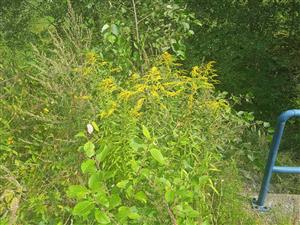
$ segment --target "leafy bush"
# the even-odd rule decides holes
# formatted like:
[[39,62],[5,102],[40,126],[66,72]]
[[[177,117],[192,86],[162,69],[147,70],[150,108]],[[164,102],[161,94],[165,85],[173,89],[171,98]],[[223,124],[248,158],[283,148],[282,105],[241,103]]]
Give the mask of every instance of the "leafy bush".
[[[76,136],[87,140],[79,149],[80,154],[84,155],[85,159],[80,166],[84,179],[78,184],[70,186],[67,192],[70,197],[77,200],[72,212],[78,224],[90,224],[95,220],[100,224],[223,224],[237,224],[237,221],[243,220],[244,224],[249,223],[240,208],[231,195],[236,195],[237,190],[229,187],[233,182],[228,182],[225,174],[233,171],[234,166],[230,161],[226,162],[222,161],[223,154],[218,149],[226,149],[232,138],[242,129],[238,125],[238,119],[234,117],[226,100],[214,94],[215,72],[212,62],[202,66],[193,67],[191,72],[183,70],[173,57],[169,53],[164,53],[159,61],[148,71],[144,74],[132,74],[126,82],[120,84],[111,76],[103,77],[99,84],[99,100],[97,104],[100,109],[97,119],[87,125],[89,131],[80,133]],[[227,209],[222,205],[226,201],[231,202],[233,208]]]

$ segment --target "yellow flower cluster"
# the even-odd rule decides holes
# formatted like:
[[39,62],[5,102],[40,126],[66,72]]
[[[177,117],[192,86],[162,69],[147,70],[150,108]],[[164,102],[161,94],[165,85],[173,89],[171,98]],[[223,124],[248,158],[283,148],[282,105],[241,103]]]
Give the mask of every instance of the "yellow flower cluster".
[[99,87],[100,91],[108,92],[112,93],[114,91],[118,89],[118,87],[115,82],[113,78],[114,77],[109,77],[105,79],[104,79],[100,82]]
[[105,118],[111,116],[117,108],[117,103],[113,101],[113,102],[110,103],[110,106],[107,111],[103,111],[100,113],[100,117],[103,118]]
[[163,63],[164,63],[168,66],[173,64],[174,60],[175,60],[173,56],[167,52],[164,52],[162,55]]
[[97,60],[97,56],[95,52],[88,52],[86,55],[86,62],[91,65],[94,65],[95,64]]
[[135,106],[131,112],[134,117],[139,117],[142,113],[140,111],[142,108],[143,104],[145,100],[145,98],[141,98],[136,102]]
[[[189,76],[189,73],[183,70],[176,70],[169,66],[176,64],[174,58],[168,53],[163,53],[162,58],[162,63],[149,69],[149,70],[143,77],[136,73],[132,74],[126,83],[125,87],[116,84],[113,77],[109,77],[102,80],[99,86],[102,93],[104,101],[110,100],[110,103],[107,103],[107,109],[102,111],[100,115],[103,118],[110,116],[119,108],[119,112],[129,112],[132,116],[137,117],[141,116],[149,104],[155,104],[160,106],[160,109],[167,109],[167,102],[171,100],[171,98],[178,98],[182,101],[186,102],[189,111],[193,110],[194,103],[199,97],[204,96],[206,92],[210,92],[214,87],[213,83],[215,83],[214,77],[216,76],[213,67],[213,62],[211,62],[206,65],[200,67],[198,66],[193,67]],[[213,109],[217,109],[219,107],[224,107],[227,103],[222,101],[210,102],[208,99],[207,106]]]
[[229,106],[228,102],[222,99],[220,100],[212,100],[206,101],[206,106],[214,112],[218,111],[219,110],[225,109],[225,110],[229,109]]
[[83,64],[74,68],[73,67],[73,72],[78,73],[81,75],[86,76],[94,74],[96,74],[98,69],[104,67],[105,65],[108,69],[110,73],[119,72],[122,70],[119,68],[112,68],[112,66],[107,62],[101,59],[95,52],[91,51],[85,54],[84,60]]
[[14,142],[13,137],[9,137],[7,141],[8,146],[9,145],[12,145]]

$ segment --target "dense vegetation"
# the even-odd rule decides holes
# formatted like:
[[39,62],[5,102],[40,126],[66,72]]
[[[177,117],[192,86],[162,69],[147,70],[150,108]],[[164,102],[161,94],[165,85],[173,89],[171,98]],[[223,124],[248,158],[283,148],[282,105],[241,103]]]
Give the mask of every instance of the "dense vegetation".
[[[77,1],[1,0],[0,9],[0,224],[199,224],[203,225],[238,224],[268,224],[249,208],[248,195],[258,191],[273,126],[279,112],[299,105],[300,45],[300,0],[287,1],[179,0],[145,0],[109,1],[83,0]],[[292,133],[284,146],[287,150],[281,162],[300,165],[293,151],[299,144],[299,134],[294,134],[298,124],[293,121],[288,132]],[[277,176],[271,189],[299,193],[299,178],[291,176],[285,181],[292,185],[280,185],[281,177]],[[293,224],[294,219],[278,214],[271,224]]]

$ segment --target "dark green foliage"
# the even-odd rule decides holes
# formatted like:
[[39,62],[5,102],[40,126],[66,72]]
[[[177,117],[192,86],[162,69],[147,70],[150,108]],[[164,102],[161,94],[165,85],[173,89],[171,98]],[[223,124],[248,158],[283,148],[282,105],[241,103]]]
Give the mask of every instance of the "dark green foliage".
[[300,2],[296,0],[292,1],[233,1],[229,0],[221,1],[194,1],[190,0],[188,4],[190,9],[195,13],[197,19],[199,19],[203,24],[194,28],[195,34],[191,39],[191,49],[188,54],[192,61],[197,60],[216,60],[220,74],[220,88],[236,96],[243,95],[243,105],[238,107],[252,111],[260,118],[268,120],[277,116],[280,112],[289,108],[298,106],[297,100],[298,94],[299,72],[299,51],[300,41],[299,37],[300,29],[300,16],[299,14]]

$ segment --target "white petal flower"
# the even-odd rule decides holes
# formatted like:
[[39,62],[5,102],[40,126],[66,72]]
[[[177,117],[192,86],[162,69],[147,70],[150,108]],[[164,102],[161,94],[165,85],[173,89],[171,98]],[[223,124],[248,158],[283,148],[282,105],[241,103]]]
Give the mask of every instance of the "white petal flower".
[[93,126],[91,124],[87,124],[87,132],[90,134],[92,134],[94,130]]

